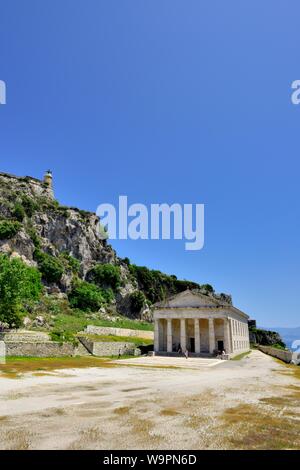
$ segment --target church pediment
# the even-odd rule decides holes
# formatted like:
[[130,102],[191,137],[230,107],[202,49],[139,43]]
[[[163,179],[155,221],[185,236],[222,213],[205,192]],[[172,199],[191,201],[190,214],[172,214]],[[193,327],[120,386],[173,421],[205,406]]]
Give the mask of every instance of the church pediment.
[[160,307],[174,308],[199,307],[199,308],[207,306],[218,306],[221,304],[216,300],[207,295],[203,294],[199,292],[195,292],[190,290],[187,290],[172,297],[171,297],[165,301],[157,303],[155,306],[159,308]]

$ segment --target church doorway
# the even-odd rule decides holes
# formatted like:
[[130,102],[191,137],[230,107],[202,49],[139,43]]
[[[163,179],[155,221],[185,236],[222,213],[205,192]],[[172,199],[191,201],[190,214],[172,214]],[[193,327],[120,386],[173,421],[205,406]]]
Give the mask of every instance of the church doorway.
[[190,352],[194,353],[195,351],[195,338],[190,338]]
[[219,351],[223,351],[224,349],[224,342],[222,340],[218,340],[217,342],[217,346]]

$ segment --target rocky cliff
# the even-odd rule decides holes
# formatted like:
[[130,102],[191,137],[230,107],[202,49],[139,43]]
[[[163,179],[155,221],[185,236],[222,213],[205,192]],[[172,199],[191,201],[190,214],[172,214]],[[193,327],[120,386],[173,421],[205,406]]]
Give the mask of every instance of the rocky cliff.
[[[75,279],[95,283],[104,290],[113,287],[113,298],[109,297],[109,302],[115,305],[116,311],[126,316],[151,320],[151,304],[168,295],[190,288],[200,288],[209,295],[216,295],[210,285],[201,286],[194,282],[177,280],[176,276],[169,276],[157,271],[152,271],[147,268],[131,265],[128,259],[120,259],[110,245],[99,237],[99,220],[95,214],[75,208],[60,205],[55,199],[52,187],[52,172],[47,172],[43,181],[30,177],[18,177],[0,172],[0,253],[5,253],[12,257],[19,257],[28,265],[36,267],[41,271],[45,292],[49,294],[59,294],[66,297],[70,294]],[[107,283],[102,273],[94,271],[99,265],[116,266],[117,283]],[[231,297],[221,293],[222,299],[230,303]],[[107,268],[108,277],[113,274]]]

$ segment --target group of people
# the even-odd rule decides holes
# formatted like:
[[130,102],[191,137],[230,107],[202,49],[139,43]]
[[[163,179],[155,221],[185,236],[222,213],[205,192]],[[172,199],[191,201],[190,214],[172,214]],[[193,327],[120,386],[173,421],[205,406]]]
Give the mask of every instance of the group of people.
[[[189,356],[189,350],[186,348],[184,352],[183,351],[180,344],[179,344],[177,349],[177,353],[180,354],[184,354],[184,355],[187,360]],[[226,355],[226,352],[224,348],[223,350],[219,351],[217,351],[217,357],[224,359]]]
[[179,343],[177,350],[178,354],[183,354],[184,354],[184,355],[187,360],[189,356],[189,352],[187,348],[185,349],[184,353],[183,352],[180,344]]

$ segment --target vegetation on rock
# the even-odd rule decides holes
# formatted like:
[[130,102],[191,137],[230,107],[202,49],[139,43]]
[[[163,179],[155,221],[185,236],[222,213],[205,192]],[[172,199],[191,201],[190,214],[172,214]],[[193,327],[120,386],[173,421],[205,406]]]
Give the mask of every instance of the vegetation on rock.
[[41,277],[37,269],[26,266],[24,262],[17,258],[10,259],[7,255],[0,255],[0,321],[8,324],[11,326],[19,327],[22,323],[22,317],[25,311],[26,303],[34,301],[39,299],[42,290]]
[[22,227],[21,223],[17,221],[4,220],[0,220],[0,238],[1,240],[10,239],[14,237],[20,230]]

